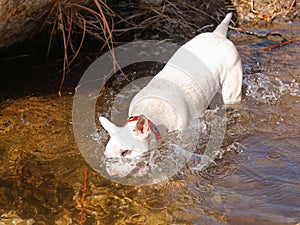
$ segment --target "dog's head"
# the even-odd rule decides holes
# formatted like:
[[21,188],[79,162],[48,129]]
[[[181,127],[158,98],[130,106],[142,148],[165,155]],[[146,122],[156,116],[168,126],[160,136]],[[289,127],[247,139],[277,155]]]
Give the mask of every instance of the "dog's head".
[[147,119],[143,114],[139,116],[131,117],[125,123],[123,127],[119,127],[114,124],[104,117],[100,117],[99,120],[104,129],[109,133],[110,137],[108,142],[104,153],[107,159],[115,159],[109,162],[106,166],[107,171],[111,177],[112,176],[123,177],[127,175],[132,171],[137,169],[136,163],[126,163],[126,160],[123,161],[122,159],[137,159],[141,156],[148,151],[160,141],[161,141],[161,137],[158,130],[151,121]]

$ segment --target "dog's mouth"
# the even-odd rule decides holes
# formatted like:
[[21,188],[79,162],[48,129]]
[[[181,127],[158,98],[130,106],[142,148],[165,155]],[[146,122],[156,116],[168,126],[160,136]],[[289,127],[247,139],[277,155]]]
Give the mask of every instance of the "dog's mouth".
[[147,174],[149,170],[148,166],[145,162],[141,161],[132,160],[125,159],[127,160],[120,160],[119,158],[113,159],[111,158],[106,160],[106,171],[110,177],[114,179],[118,179],[128,177],[141,177]]

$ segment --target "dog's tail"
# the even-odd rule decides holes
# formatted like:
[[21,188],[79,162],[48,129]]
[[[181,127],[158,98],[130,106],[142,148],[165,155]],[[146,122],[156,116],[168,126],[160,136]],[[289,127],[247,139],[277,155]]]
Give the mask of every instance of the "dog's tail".
[[231,20],[232,14],[233,13],[228,13],[221,23],[217,26],[213,33],[226,37],[228,29],[229,24]]

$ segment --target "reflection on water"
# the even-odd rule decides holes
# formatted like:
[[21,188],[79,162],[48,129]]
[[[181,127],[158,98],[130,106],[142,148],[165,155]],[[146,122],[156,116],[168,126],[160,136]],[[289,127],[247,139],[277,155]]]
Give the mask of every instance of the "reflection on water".
[[[112,183],[89,168],[87,180],[87,187],[84,204],[85,208],[85,224],[294,224],[300,223],[300,132],[300,96],[299,89],[300,59],[299,42],[269,51],[261,51],[262,46],[270,45],[274,42],[269,39],[232,33],[231,38],[237,44],[242,56],[245,67],[242,105],[227,110],[227,131],[222,147],[224,153],[205,170],[196,172],[190,169],[194,164],[192,160],[175,176],[170,180],[161,184],[139,187],[128,186]],[[83,188],[83,172],[86,165],[77,148],[72,132],[71,116],[72,96],[61,97],[49,96],[45,97],[29,97],[16,100],[2,101],[0,109],[0,158],[1,162],[0,179],[0,224],[79,224],[81,209],[81,199]],[[296,38],[300,28],[296,26],[279,29],[284,36]],[[105,96],[105,101],[111,101],[110,96]],[[198,149],[203,147],[201,142]]]

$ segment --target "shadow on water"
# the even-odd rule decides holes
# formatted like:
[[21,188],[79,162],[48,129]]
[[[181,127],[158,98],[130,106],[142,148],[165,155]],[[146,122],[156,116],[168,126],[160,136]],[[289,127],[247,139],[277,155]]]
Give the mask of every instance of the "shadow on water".
[[[288,45],[269,51],[263,51],[262,47],[274,44],[279,39],[299,38],[300,24],[289,25],[285,24],[267,28],[256,28],[252,32],[272,34],[262,37],[252,36],[231,32],[230,37],[237,46],[241,54],[245,69],[243,92],[243,100],[241,105],[227,110],[228,123],[226,135],[222,148],[223,153],[205,170],[196,172],[189,169],[189,165],[168,181],[161,184],[139,187],[134,187],[117,184],[109,181],[90,169],[88,170],[87,187],[84,204],[85,210],[85,224],[294,224],[300,223],[300,155],[299,151],[300,141],[300,88],[300,59],[299,42]],[[79,224],[82,206],[81,197],[83,189],[83,174],[86,164],[77,147],[73,136],[71,116],[72,106],[72,93],[59,98],[55,95],[45,94],[41,96],[24,97],[16,99],[3,98],[0,108],[0,158],[1,164],[0,175],[0,224]],[[157,71],[153,66],[145,65],[144,72],[154,75]],[[132,73],[138,73],[142,69],[132,67]],[[108,95],[104,99],[109,103],[113,99]],[[18,86],[11,85],[9,89],[18,90]],[[13,63],[4,70],[9,71],[9,67],[16,65]]]

